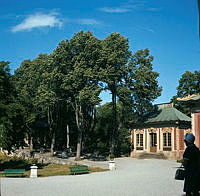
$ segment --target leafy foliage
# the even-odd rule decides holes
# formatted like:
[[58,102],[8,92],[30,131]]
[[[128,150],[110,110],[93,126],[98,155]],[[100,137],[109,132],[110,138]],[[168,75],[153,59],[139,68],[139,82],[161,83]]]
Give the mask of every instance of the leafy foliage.
[[[152,64],[153,58],[154,57],[150,56],[150,53],[148,49],[143,49],[145,50],[140,50],[133,54],[132,54],[131,58],[127,67],[125,81],[126,81],[125,85],[128,95],[129,99],[132,109],[137,116],[138,116],[137,120],[140,120],[146,115],[154,109],[152,103],[155,99],[161,95],[162,88],[158,85],[158,83],[157,79],[159,75],[157,72],[153,71],[153,66]],[[123,97],[121,98],[122,102],[126,102]]]
[[[87,143],[87,146],[91,148],[87,149],[91,152],[95,152],[101,155],[106,155],[110,154],[110,145],[112,134],[112,117],[113,119],[112,112],[112,103],[110,102],[105,104],[98,107],[97,110],[97,122],[94,131],[92,135],[90,135],[91,140],[90,143]],[[130,136],[129,129],[123,125],[122,124],[122,116],[120,116],[122,108],[122,107],[118,101],[117,106],[117,119],[116,123],[118,128],[117,134],[118,133],[117,137],[116,146],[115,148],[117,153],[114,155],[119,156],[123,154],[129,154],[130,146]]]
[[116,150],[117,136],[118,135],[117,130],[118,129],[117,124],[117,108],[116,103],[117,105],[118,88],[121,86],[124,79],[125,68],[129,58],[130,54],[128,43],[128,40],[121,35],[117,33],[113,33],[110,35],[102,41],[101,64],[102,62],[101,76],[101,80],[106,84],[105,89],[107,89],[111,92],[112,96],[112,116],[111,120],[112,124],[112,132],[110,146],[110,154],[114,154]]
[[17,102],[17,95],[15,89],[10,72],[9,67],[9,62],[0,61],[0,66],[0,145],[1,147],[6,149],[10,152],[14,146],[18,147],[22,145],[24,142],[24,133],[22,117],[22,113],[23,109],[21,105]]
[[[138,51],[134,53],[129,50],[129,46],[128,39],[117,33],[113,33],[102,40],[97,39],[91,32],[86,32],[80,31],[73,36],[70,40],[64,40],[59,43],[56,49],[49,54],[41,54],[33,60],[24,60],[13,76],[9,74],[8,62],[3,62],[1,71],[2,79],[0,81],[0,95],[4,101],[0,101],[0,113],[3,118],[0,118],[1,142],[2,146],[6,148],[14,146],[23,146],[22,138],[27,134],[30,146],[33,142],[34,147],[41,146],[50,147],[52,152],[55,150],[62,150],[66,148],[70,136],[70,147],[75,151],[78,159],[82,152],[92,152],[96,151],[119,155],[129,152],[129,131],[128,122],[131,120],[137,121],[142,119],[147,113],[153,109],[152,102],[160,95],[161,91],[157,81],[159,74],[153,71],[153,67],[152,63],[153,59],[148,49]],[[112,97],[112,102],[99,107],[98,106],[101,100],[99,96],[103,90],[111,91]]]
[[189,116],[190,116],[191,112],[189,106],[185,105],[184,105],[178,101],[177,102],[177,98],[181,98],[185,97],[189,95],[198,94],[200,93],[200,71],[194,71],[194,73],[187,71],[180,77],[179,84],[177,88],[177,95],[172,98],[173,103],[176,108],[184,113]]

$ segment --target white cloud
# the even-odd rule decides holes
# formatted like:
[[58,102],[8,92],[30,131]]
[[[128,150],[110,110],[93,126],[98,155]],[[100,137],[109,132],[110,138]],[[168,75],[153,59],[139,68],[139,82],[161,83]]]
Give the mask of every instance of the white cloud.
[[100,24],[100,22],[94,19],[90,19],[84,18],[86,19],[79,19],[78,18],[77,23],[84,25],[96,25]]
[[144,27],[140,26],[139,29],[141,31],[145,31],[149,32],[153,34],[155,33],[155,30],[151,28],[147,27]]
[[159,8],[148,8],[147,11],[149,11],[156,12],[162,10]]
[[101,11],[109,13],[123,13],[130,12],[132,11],[140,8],[143,7],[146,1],[140,0],[129,0],[129,1],[125,3],[120,5],[121,6],[115,7],[105,7],[98,9]]
[[19,24],[15,26],[11,29],[12,32],[16,32],[23,31],[32,30],[33,28],[48,27],[61,27],[63,24],[63,22],[58,18],[57,17],[58,14],[54,12],[55,13],[45,14],[41,13],[37,13],[32,15],[30,15],[26,18]]
[[125,13],[131,11],[130,9],[121,7],[103,7],[105,8],[100,8],[101,11],[109,13]]
[[156,33],[155,32],[154,30],[150,28],[146,28],[146,30],[152,33]]
[[99,10],[107,13],[121,13],[132,12],[133,10],[137,10],[141,11],[145,10],[147,11],[156,12],[161,10],[161,8],[149,7],[151,8],[145,8],[147,3],[147,1],[139,0],[129,0],[128,2],[117,7],[107,7],[99,8]]

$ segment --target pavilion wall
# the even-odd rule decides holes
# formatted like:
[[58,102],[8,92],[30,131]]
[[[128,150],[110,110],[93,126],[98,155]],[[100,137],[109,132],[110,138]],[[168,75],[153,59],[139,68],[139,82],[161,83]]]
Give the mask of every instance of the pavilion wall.
[[193,123],[192,124],[193,132],[195,136],[195,143],[199,149],[200,147],[200,113],[192,113],[192,119]]
[[[131,146],[132,148],[131,153],[131,157],[135,157],[136,158],[145,153],[151,153],[150,148],[150,133],[154,132],[155,133],[157,134],[157,139],[156,152],[153,152],[153,154],[157,153],[158,154],[162,154],[168,158],[173,159],[181,159],[186,146],[185,147],[184,140],[184,136],[186,133],[190,133],[192,132],[191,128],[183,128],[172,126],[173,127],[168,126],[170,127],[151,127],[145,128],[133,129],[131,132]],[[166,133],[167,132],[171,133],[171,148],[172,149],[168,150],[164,147],[163,141],[164,143],[163,137],[164,133]],[[136,134],[143,134],[143,149],[137,149],[136,144]]]

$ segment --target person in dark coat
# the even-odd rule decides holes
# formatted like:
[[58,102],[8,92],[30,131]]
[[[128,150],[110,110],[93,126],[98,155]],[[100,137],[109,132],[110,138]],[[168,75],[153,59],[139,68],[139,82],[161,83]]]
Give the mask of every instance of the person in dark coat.
[[194,143],[195,139],[195,136],[191,133],[189,133],[185,135],[184,139],[186,146],[187,146],[183,155],[183,161],[184,159],[183,165],[185,168],[185,173],[184,190],[182,191],[186,192],[186,196],[191,196],[193,193],[193,196],[199,196],[200,184],[200,161],[200,152],[199,150]]

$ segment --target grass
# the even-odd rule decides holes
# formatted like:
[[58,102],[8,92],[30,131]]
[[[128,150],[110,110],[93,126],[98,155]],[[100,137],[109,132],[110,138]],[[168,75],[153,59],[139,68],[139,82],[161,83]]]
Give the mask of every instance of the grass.
[[[56,176],[66,175],[70,175],[70,172],[69,167],[73,166],[72,165],[68,165],[56,164],[50,164],[46,166],[41,169],[38,170],[38,175],[39,177]],[[98,172],[107,171],[106,169],[98,168],[90,168],[91,170],[91,172]]]
[[[72,165],[54,164],[49,164],[49,165],[42,167],[44,168],[38,169],[38,177],[42,177],[55,176],[70,175],[70,172],[69,167],[73,166]],[[96,168],[90,168],[91,170],[91,172],[101,172],[108,171],[108,169]],[[29,177],[30,175],[30,170],[25,172],[25,177]]]
[[[17,157],[12,157],[12,158],[5,155],[0,155],[0,170],[2,171],[5,169],[25,169],[26,171],[24,175],[24,177],[29,177],[30,175],[30,167],[31,165],[36,164],[38,167],[38,177],[59,176],[64,175],[70,175],[70,172],[69,167],[73,166],[74,165],[60,164],[39,164],[36,159],[25,160]],[[90,168],[91,170],[91,172],[99,172],[108,171],[107,169],[97,168]]]

